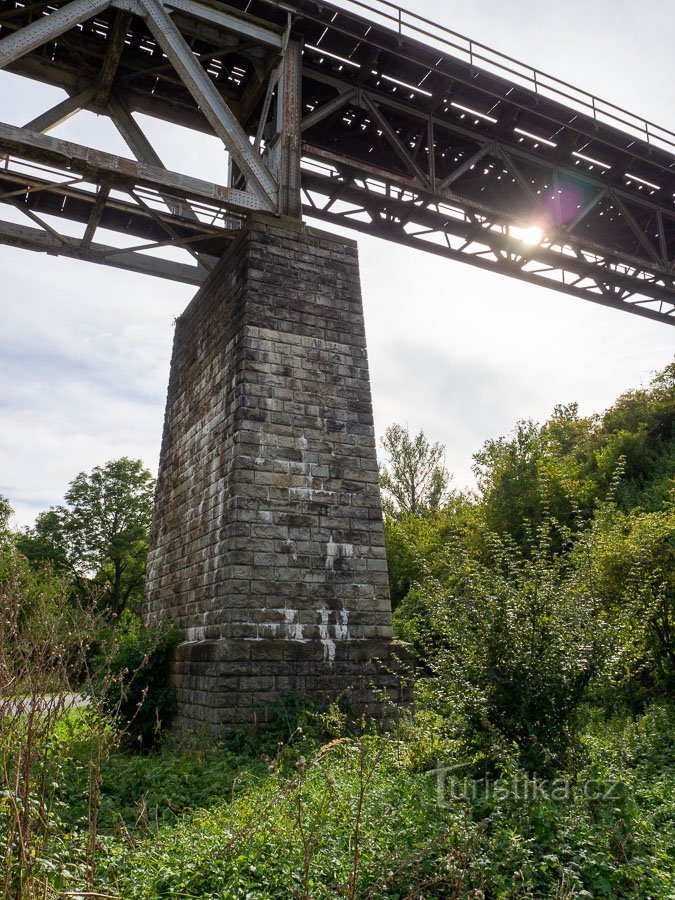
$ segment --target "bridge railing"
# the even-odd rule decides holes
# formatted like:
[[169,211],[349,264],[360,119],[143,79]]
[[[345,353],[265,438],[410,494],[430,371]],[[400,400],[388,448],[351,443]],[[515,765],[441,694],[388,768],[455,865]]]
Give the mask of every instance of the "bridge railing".
[[[508,79],[542,96],[559,102],[602,123],[618,128],[647,143],[671,152],[675,151],[675,132],[598,97],[563,80],[523,63],[516,59],[386,0],[332,0],[343,10],[357,14],[398,33],[402,37],[412,38],[477,67]],[[264,0],[276,6],[289,7],[279,0]]]

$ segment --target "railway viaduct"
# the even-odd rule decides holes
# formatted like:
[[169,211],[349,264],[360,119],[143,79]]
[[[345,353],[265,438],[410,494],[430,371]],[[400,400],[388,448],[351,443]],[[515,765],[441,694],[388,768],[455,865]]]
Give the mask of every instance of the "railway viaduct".
[[[22,127],[0,122],[0,209],[21,210],[26,224],[0,219],[0,243],[94,262],[195,285],[198,293],[177,322],[165,419],[144,615],[149,624],[172,616],[184,632],[174,663],[180,729],[220,731],[259,720],[266,704],[288,691],[323,701],[347,690],[360,709],[382,716],[386,697],[397,703],[407,697],[400,675],[403,652],[393,641],[356,243],[304,225],[303,216],[389,239],[634,314],[675,325],[675,134],[383,0],[347,0],[339,6],[313,0],[0,0],[0,68],[60,87],[67,98]],[[228,152],[229,168],[219,184],[167,170],[133,114],[143,113],[220,138]],[[108,116],[129,145],[133,160],[61,140],[49,132],[83,108]],[[125,238],[124,247],[103,242],[111,231]],[[183,249],[184,261],[153,251]]]

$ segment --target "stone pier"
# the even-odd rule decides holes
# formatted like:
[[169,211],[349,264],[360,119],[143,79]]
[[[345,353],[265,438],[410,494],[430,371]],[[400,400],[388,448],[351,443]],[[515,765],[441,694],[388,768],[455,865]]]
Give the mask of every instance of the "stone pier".
[[264,720],[269,705],[288,692],[321,703],[345,693],[356,710],[382,715],[382,698],[406,699],[395,671],[399,654],[393,640],[357,249],[354,242],[305,227],[299,222],[260,217],[252,219],[177,322],[165,419],[144,613],[148,625],[171,617],[185,635],[174,659],[173,676],[178,692],[177,730],[219,732]]

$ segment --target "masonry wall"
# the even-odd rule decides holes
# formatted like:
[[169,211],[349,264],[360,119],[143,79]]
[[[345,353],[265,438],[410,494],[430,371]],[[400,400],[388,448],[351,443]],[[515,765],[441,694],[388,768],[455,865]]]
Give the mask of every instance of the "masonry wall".
[[178,621],[186,639],[179,649],[174,669],[183,726],[206,721],[219,726],[258,719],[260,706],[282,691],[310,694],[343,690],[379,658],[387,668],[391,647],[391,617],[356,243],[287,222],[259,217],[253,220],[177,322],[166,412],[144,614],[150,625],[168,617]]

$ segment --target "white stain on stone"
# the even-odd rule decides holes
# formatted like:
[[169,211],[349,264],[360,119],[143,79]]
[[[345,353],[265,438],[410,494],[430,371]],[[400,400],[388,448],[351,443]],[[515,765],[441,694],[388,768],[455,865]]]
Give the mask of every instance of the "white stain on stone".
[[[319,610],[321,621],[318,626],[320,640],[324,648],[324,660],[330,662],[334,662],[336,651],[336,641],[340,641],[349,639],[349,633],[348,624],[349,612],[346,610],[335,611],[334,616],[336,620],[332,626],[330,625],[331,611],[325,607]],[[330,632],[331,626],[333,631],[333,636],[331,637]]]
[[339,640],[349,640],[349,629],[348,625],[349,617],[349,612],[346,610],[341,610],[336,614],[340,621],[335,623],[335,637]]
[[326,546],[326,554],[325,567],[327,571],[334,572],[334,564],[336,559],[341,558],[352,558],[354,554],[353,544],[333,542],[333,537],[331,532],[330,538]]
[[329,625],[330,611],[327,607],[320,610],[321,621],[319,625],[319,636],[324,649],[324,661],[333,662],[335,658],[335,642],[329,636]]
[[205,628],[201,626],[186,627],[185,636],[187,642],[201,641],[205,639]]
[[331,663],[333,662],[335,658],[336,646],[334,641],[329,638],[322,641],[324,648],[324,660]]
[[319,632],[320,638],[323,642],[328,639],[328,625],[330,613],[330,609],[324,608],[320,610],[321,622],[318,627],[319,627]]
[[298,620],[298,613],[296,609],[284,608],[282,612],[284,616],[286,632],[289,639],[299,641],[306,641],[303,632],[303,626]]

